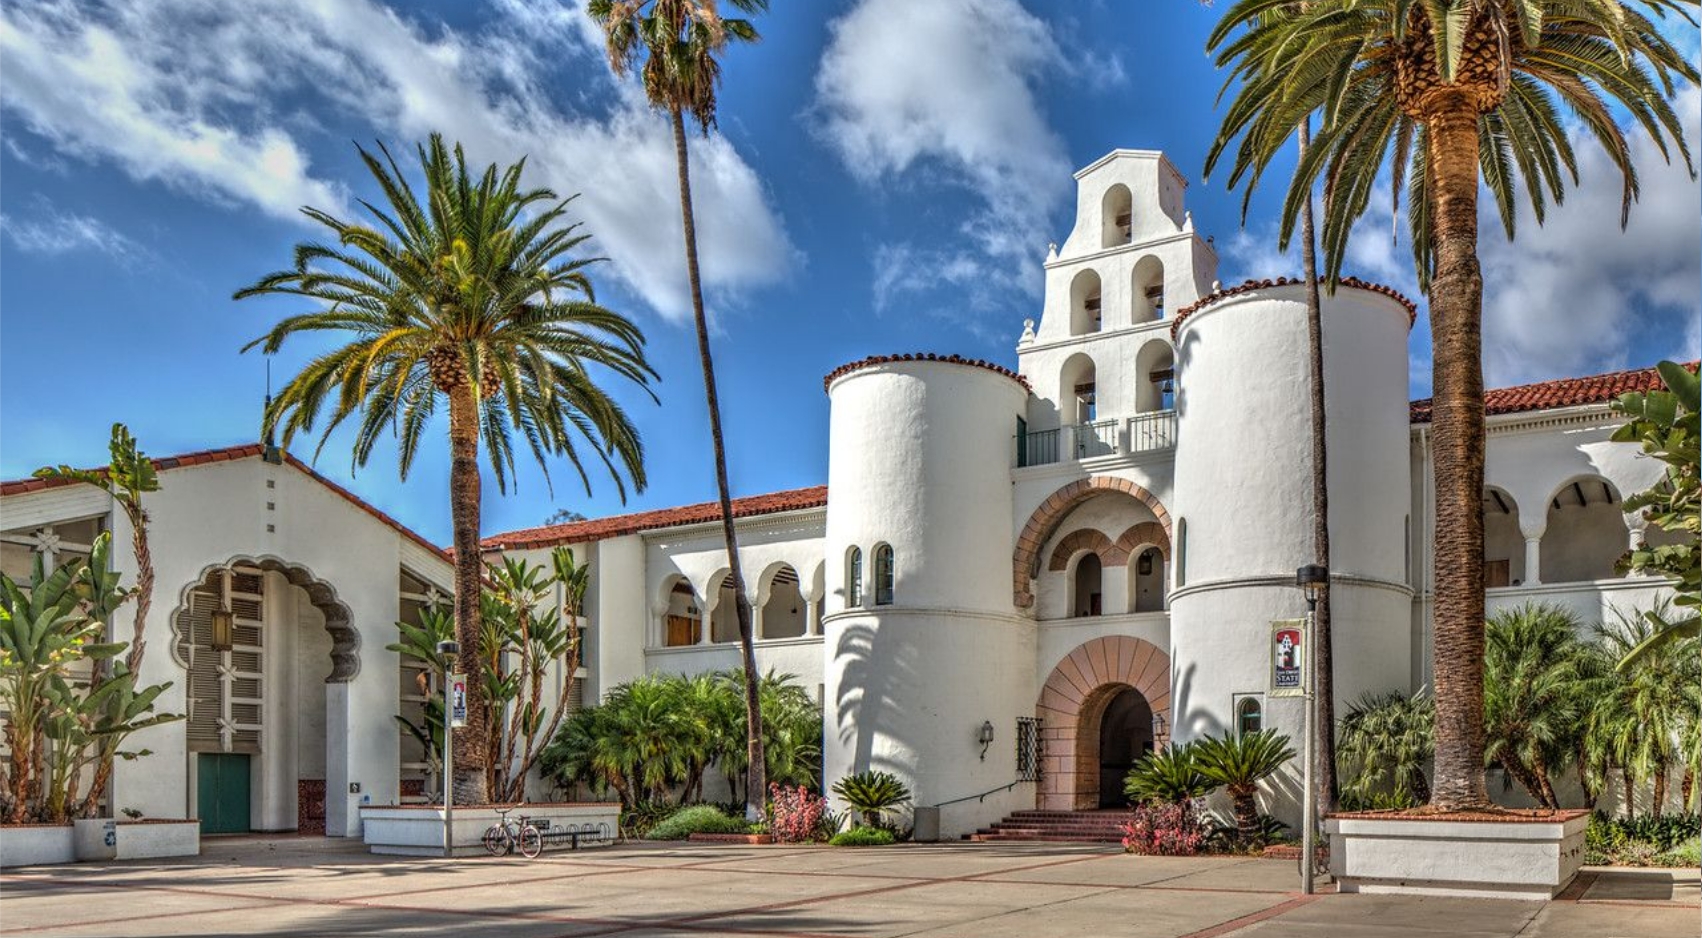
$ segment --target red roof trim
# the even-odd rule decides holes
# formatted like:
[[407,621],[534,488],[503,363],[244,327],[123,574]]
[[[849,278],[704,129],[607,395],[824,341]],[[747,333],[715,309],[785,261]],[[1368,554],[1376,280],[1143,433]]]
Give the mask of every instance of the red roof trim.
[[[1485,391],[1485,415],[1497,415],[1609,403],[1625,393],[1644,392],[1663,387],[1663,382],[1654,367],[1541,382]],[[1410,408],[1411,421],[1416,424],[1432,422],[1432,398],[1411,401]],[[1696,372],[1698,363],[1693,360],[1684,367]]]
[[[322,475],[292,454],[284,453],[284,459],[287,464],[301,471],[342,498],[441,559],[451,560],[447,552],[340,485]],[[153,459],[155,470],[161,471],[261,457],[265,449],[261,443],[250,443]],[[77,484],[74,480],[30,478],[0,482],[0,498]]]
[[931,353],[873,356],[842,365],[825,376],[823,380],[824,392],[837,379],[858,370],[884,364],[903,362],[935,362],[961,365],[980,368],[1010,378],[1027,390],[1032,390],[1024,377],[1018,373],[1001,365],[983,360],[966,358],[956,355],[942,355]]
[[[1180,309],[1174,319],[1171,331],[1172,340],[1175,341],[1180,328],[1188,316],[1205,307],[1234,296],[1259,290],[1279,287],[1304,285],[1305,280],[1297,278],[1280,277],[1275,279],[1249,280],[1237,286],[1219,289]],[[1378,293],[1395,299],[1407,309],[1409,316],[1409,328],[1416,323],[1417,304],[1392,287],[1351,277],[1338,280],[1338,286]]]
[[[641,512],[565,524],[524,529],[491,536],[481,540],[481,548],[488,551],[537,548],[568,544],[587,543],[649,530],[717,521],[721,518],[720,503],[715,501],[679,507]],[[740,518],[824,507],[827,503],[827,486],[811,487],[734,499],[732,503],[733,517]]]

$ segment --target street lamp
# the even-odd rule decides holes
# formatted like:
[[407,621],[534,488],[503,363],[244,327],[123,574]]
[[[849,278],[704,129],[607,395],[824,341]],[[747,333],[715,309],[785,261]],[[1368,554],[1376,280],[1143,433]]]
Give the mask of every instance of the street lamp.
[[1314,877],[1316,861],[1315,835],[1316,823],[1316,795],[1314,788],[1316,718],[1315,671],[1311,646],[1314,638],[1317,602],[1328,589],[1330,576],[1327,568],[1315,563],[1297,567],[1295,582],[1307,601],[1308,610],[1306,631],[1302,649],[1304,676],[1303,706],[1304,710],[1303,731],[1302,878],[1303,893],[1314,894]]
[[450,675],[454,661],[460,652],[460,644],[452,639],[436,643],[436,650],[443,663],[442,684],[444,696],[443,719],[442,786],[444,813],[443,845],[445,858],[453,858],[453,840],[452,825],[453,805],[452,704],[451,700]]

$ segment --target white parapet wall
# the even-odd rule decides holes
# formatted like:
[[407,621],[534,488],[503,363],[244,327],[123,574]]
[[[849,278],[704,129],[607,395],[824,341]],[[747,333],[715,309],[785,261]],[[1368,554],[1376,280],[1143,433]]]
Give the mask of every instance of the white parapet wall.
[[1551,899],[1565,889],[1582,866],[1589,811],[1577,810],[1535,814],[1504,820],[1436,819],[1390,814],[1381,817],[1370,813],[1333,817],[1325,822],[1330,842],[1330,869],[1340,892],[1384,893],[1540,900]]
[[[360,809],[365,842],[374,854],[418,856],[443,856],[444,815],[441,806],[367,806]],[[518,806],[508,817],[516,820],[523,814],[546,833],[546,849],[565,849],[576,843],[572,838],[551,836],[552,832],[574,831],[580,834],[577,844],[582,847],[614,843],[619,833],[620,803],[589,802],[583,803],[531,804]],[[454,852],[458,856],[483,855],[482,836],[500,817],[491,805],[455,807],[453,817]]]
[[0,867],[8,868],[22,866],[71,863],[76,859],[74,845],[74,831],[71,824],[57,825],[11,825],[0,828]]

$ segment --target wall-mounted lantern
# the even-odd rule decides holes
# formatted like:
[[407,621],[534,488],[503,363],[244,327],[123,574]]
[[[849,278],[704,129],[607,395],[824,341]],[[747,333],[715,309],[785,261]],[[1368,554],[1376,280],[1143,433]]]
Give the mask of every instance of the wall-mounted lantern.
[[211,634],[210,649],[217,651],[231,651],[234,643],[234,614],[229,608],[221,608],[213,611],[211,615]]
[[985,761],[987,751],[995,737],[995,729],[991,721],[984,721],[978,732],[977,740],[981,747],[980,757],[981,761]]

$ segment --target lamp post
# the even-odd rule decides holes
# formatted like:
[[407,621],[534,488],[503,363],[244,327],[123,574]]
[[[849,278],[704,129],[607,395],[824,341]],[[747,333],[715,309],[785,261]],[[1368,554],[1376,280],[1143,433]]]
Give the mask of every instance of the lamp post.
[[1314,789],[1316,718],[1315,674],[1311,644],[1314,632],[1316,604],[1329,586],[1329,570],[1321,565],[1309,564],[1296,569],[1296,584],[1305,596],[1308,608],[1306,634],[1302,649],[1304,677],[1303,709],[1303,774],[1301,871],[1303,892],[1309,895],[1315,892],[1314,876],[1316,860],[1315,832],[1316,828],[1316,794]]
[[450,680],[453,663],[460,652],[459,642],[451,640],[437,642],[436,650],[443,663],[442,679],[444,696],[443,719],[442,786],[444,814],[443,843],[445,859],[453,857],[453,835],[452,828],[453,806],[453,757],[452,753],[453,705],[451,698]]

